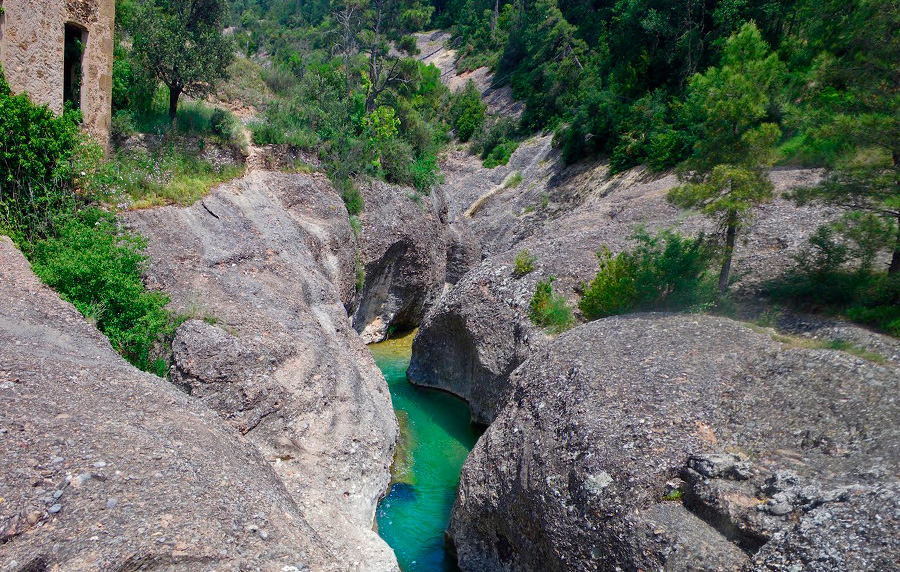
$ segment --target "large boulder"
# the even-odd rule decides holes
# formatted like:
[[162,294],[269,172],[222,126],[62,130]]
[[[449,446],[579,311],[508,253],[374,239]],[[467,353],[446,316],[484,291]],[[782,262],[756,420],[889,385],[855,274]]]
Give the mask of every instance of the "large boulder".
[[189,208],[171,207],[128,213],[126,223],[147,237],[151,264],[146,278],[149,285],[169,293],[172,309],[196,317],[179,327],[174,344],[173,380],[222,416],[249,439],[274,468],[320,538],[333,547],[332,556],[336,566],[354,570],[396,570],[396,558],[372,529],[376,503],[389,485],[392,457],[398,429],[386,382],[346,316],[356,297],[356,252],[354,236],[342,200],[324,175],[256,171],[222,186]]
[[[667,191],[679,183],[674,175],[660,176],[638,169],[610,177],[602,165],[592,169],[583,166],[571,169],[546,188],[553,190],[545,212],[524,213],[515,210],[532,194],[525,183],[491,198],[468,222],[478,237],[495,232],[508,238],[494,240],[489,248],[501,249],[463,277],[427,315],[414,342],[409,377],[415,383],[447,390],[469,401],[475,422],[490,423],[503,401],[510,373],[550,339],[530,322],[528,312],[537,281],[555,277],[554,288],[576,306],[582,285],[594,277],[598,268],[596,253],[607,246],[614,254],[633,245],[631,237],[641,225],[650,231],[673,228],[686,235],[716,231],[713,223],[702,216],[677,209],[666,202]],[[810,207],[800,208],[781,198],[759,209],[752,229],[736,252],[734,293],[738,298],[756,299],[761,284],[787,269],[809,235],[830,215],[829,211]],[[775,171],[772,177],[779,190],[812,183],[819,174],[814,171]],[[514,262],[518,253],[526,250],[537,258],[533,271],[522,277],[514,273]],[[510,212],[520,212],[522,237],[517,240]]]
[[262,454],[217,415],[164,380],[135,369],[114,352],[107,339],[33,275],[26,260],[6,237],[0,237],[0,459],[0,570],[7,572],[121,572],[131,570],[163,570],[172,572],[350,570],[336,560],[331,541],[312,528],[304,514]]
[[513,372],[511,397],[465,463],[449,530],[463,571],[663,570],[680,571],[851,571],[900,569],[900,428],[900,369],[888,362],[878,364],[840,351],[803,348],[805,343],[723,318],[688,315],[636,315],[605,319],[576,328],[553,341]]
[[353,325],[367,344],[383,341],[391,331],[414,329],[443,292],[446,272],[446,237],[445,220],[441,220],[440,202],[434,197],[420,197],[411,189],[391,185],[378,181],[370,181],[360,186],[366,207],[360,217],[361,224],[360,241],[361,288],[358,305],[353,315]]

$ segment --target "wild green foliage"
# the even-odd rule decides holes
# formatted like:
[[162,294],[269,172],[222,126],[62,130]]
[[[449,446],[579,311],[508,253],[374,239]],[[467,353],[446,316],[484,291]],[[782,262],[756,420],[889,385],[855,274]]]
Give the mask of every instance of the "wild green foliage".
[[110,338],[113,347],[134,365],[142,369],[165,376],[165,364],[152,359],[154,346],[161,338],[172,333],[174,326],[171,318],[165,309],[168,299],[162,294],[147,291],[140,279],[147,260],[143,252],[145,244],[140,237],[120,229],[113,216],[96,209],[86,209],[62,223],[55,236],[36,241],[29,252],[34,272],[47,284],[56,290]]
[[842,315],[851,320],[871,325],[894,336],[900,336],[900,276],[874,271],[872,267],[873,245],[847,240],[839,229],[831,225],[821,227],[809,240],[807,245],[795,257],[795,266],[791,271],[768,285],[768,293],[773,301],[790,305],[804,311]]
[[538,281],[535,291],[530,303],[529,316],[533,323],[553,334],[559,334],[572,327],[575,322],[572,312],[564,296],[554,292],[552,285],[555,280],[555,276],[549,276],[546,280]]
[[92,193],[102,192],[102,170],[98,148],[85,143],[80,136],[76,117],[71,114],[55,117],[46,107],[36,106],[24,95],[13,97],[0,73],[0,157],[4,166],[0,200],[0,233],[9,234],[29,259],[36,274],[68,300],[109,337],[114,347],[136,366],[165,376],[166,362],[155,359],[157,344],[174,330],[175,321],[164,308],[168,300],[160,294],[147,292],[140,278],[146,262],[143,239],[121,229],[112,215],[95,208],[84,208]]
[[480,94],[473,82],[469,81],[464,89],[454,96],[450,112],[451,122],[460,141],[467,142],[484,124],[486,106],[482,103]]
[[327,58],[324,53],[311,53],[302,77],[282,89],[264,111],[262,121],[249,125],[257,144],[287,144],[316,153],[334,182],[342,189],[351,215],[362,209],[361,198],[352,188],[354,179],[361,176],[372,176],[394,183],[413,186],[421,193],[428,193],[438,181],[437,152],[446,139],[447,126],[440,120],[439,111],[450,94],[440,81],[439,69],[410,60],[398,64],[398,71],[403,73],[396,83],[381,92],[373,109],[367,109],[367,97],[364,85],[347,92],[347,79],[341,58]]
[[709,271],[713,257],[713,253],[703,235],[693,238],[686,238],[674,232],[665,231],[653,237],[642,230],[633,237],[639,242],[635,249],[622,252],[614,256],[607,248],[597,254],[600,261],[600,268],[594,280],[584,286],[579,308],[587,319],[592,320],[608,316],[636,311],[698,309],[710,304],[714,298],[714,290]]
[[767,174],[775,161],[774,147],[780,136],[780,128],[766,119],[773,105],[783,68],[776,55],[772,54],[755,25],[749,22],[735,35],[728,39],[721,64],[693,77],[689,88],[688,105],[697,119],[698,140],[693,156],[679,168],[679,177],[685,184],[672,190],[667,197],[672,203],[685,208],[695,208],[717,221],[725,235],[724,255],[719,280],[719,292],[724,293],[727,288],[737,234],[745,226],[755,207],[773,198],[773,187]]
[[133,4],[135,13],[131,16],[132,60],[142,71],[145,76],[154,78],[167,86],[169,90],[169,117],[175,121],[179,98],[183,93],[196,98],[202,98],[211,93],[217,82],[225,78],[234,53],[234,44],[223,33],[228,7],[226,0],[142,0]]
[[514,262],[514,270],[513,272],[516,277],[522,277],[530,273],[534,270],[537,259],[538,258],[527,249],[523,249],[517,253]]
[[32,104],[26,94],[12,95],[0,67],[0,231],[10,234],[16,241],[28,241],[47,236],[53,231],[53,224],[56,217],[73,206],[79,155],[84,144],[79,129],[79,115],[71,111],[58,118],[47,107]]
[[810,137],[840,151],[826,182],[816,188],[797,191],[794,196],[801,204],[816,201],[837,207],[845,212],[844,225],[851,235],[869,235],[880,250],[892,253],[888,272],[892,275],[900,275],[900,68],[896,65],[900,42],[897,30],[900,25],[900,7],[888,0],[855,1],[850,8],[831,1],[821,3],[818,15],[829,18],[826,25],[832,33],[817,39],[823,51],[816,56],[807,75],[811,86],[807,95],[811,103],[803,109],[800,121],[813,125]]
[[132,208],[143,208],[173,204],[189,206],[207,194],[217,184],[241,175],[242,168],[232,163],[214,164],[202,156],[202,139],[182,141],[167,137],[150,149],[134,151],[114,150],[108,160],[93,173],[91,183],[95,191],[107,196],[121,196],[130,200]]
[[509,118],[497,118],[489,126],[485,125],[482,129],[475,134],[471,149],[473,153],[481,156],[484,167],[489,168],[507,164],[511,156],[519,146],[520,133],[516,122]]

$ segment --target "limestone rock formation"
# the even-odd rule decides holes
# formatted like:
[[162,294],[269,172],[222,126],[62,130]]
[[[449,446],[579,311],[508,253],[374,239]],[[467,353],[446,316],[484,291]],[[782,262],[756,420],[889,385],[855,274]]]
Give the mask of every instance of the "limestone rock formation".
[[33,275],[27,262],[6,237],[0,238],[0,473],[0,570],[7,572],[97,572],[137,570],[164,570],[173,572],[330,570],[339,557],[327,536],[316,531],[261,453],[215,414],[166,381],[134,369],[113,350],[107,339]]
[[[489,423],[502,403],[509,374],[548,339],[528,318],[527,311],[537,282],[555,276],[554,288],[576,305],[582,283],[592,279],[598,268],[596,253],[605,246],[615,253],[633,244],[630,238],[641,225],[651,231],[673,227],[684,235],[716,231],[708,219],[676,209],[666,202],[666,192],[678,183],[675,177],[654,175],[638,169],[610,177],[604,166],[577,166],[550,176],[539,162],[521,184],[490,196],[468,221],[488,252],[495,252],[451,289],[425,318],[415,341],[409,375],[416,384],[442,388],[468,400],[476,422]],[[792,263],[791,255],[801,248],[805,240],[830,213],[822,209],[797,207],[781,198],[760,208],[748,239],[737,251],[735,267],[739,280],[734,288],[737,296],[755,296],[761,283],[776,276]],[[444,187],[451,215],[470,199],[463,181],[451,172]],[[780,191],[816,180],[816,171],[775,171],[771,177]],[[524,276],[513,275],[515,256],[525,249],[537,258],[534,271]],[[526,213],[522,207],[540,199],[535,193],[547,193],[547,206],[536,204],[535,211]]]
[[173,309],[198,317],[179,328],[174,345],[174,380],[246,435],[275,470],[317,534],[335,548],[332,566],[337,570],[396,570],[396,557],[372,529],[376,503],[386,489],[398,429],[386,383],[346,316],[355,298],[355,241],[342,200],[323,175],[255,171],[218,189],[189,208],[171,207],[128,213],[126,223],[146,236],[152,263],[147,278],[149,284],[170,294]]
[[900,372],[894,363],[874,363],[839,351],[798,348],[766,330],[757,331],[732,320],[705,316],[657,314],[610,318],[584,325],[557,338],[514,372],[512,396],[466,461],[449,531],[464,571],[663,570],[692,571],[851,571],[900,569],[900,434],[896,422],[900,415]]
[[413,190],[394,186],[378,181],[371,181],[361,185],[366,210],[361,214],[360,261],[364,270],[364,278],[358,305],[353,316],[353,324],[365,343],[382,342],[391,330],[406,330],[418,326],[422,318],[443,292],[446,272],[446,228],[441,216],[439,197],[420,197],[417,201]]

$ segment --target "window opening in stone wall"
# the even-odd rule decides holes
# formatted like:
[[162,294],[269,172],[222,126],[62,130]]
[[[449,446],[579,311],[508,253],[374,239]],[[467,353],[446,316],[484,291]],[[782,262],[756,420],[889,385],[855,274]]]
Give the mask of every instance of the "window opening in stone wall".
[[82,73],[84,52],[87,39],[87,31],[79,26],[70,23],[65,25],[64,50],[64,103],[67,108],[80,109],[81,105]]

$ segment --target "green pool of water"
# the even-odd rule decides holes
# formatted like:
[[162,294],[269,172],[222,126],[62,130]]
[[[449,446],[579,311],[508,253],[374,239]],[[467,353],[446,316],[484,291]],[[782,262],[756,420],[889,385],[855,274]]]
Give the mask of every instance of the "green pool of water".
[[403,572],[446,572],[458,570],[453,559],[446,553],[444,535],[456,495],[461,467],[479,435],[470,424],[470,413],[464,401],[445,393],[417,388],[407,381],[406,372],[410,359],[413,333],[404,337],[369,346],[389,385],[394,407],[400,422],[402,436],[394,466],[394,482],[389,493],[378,506],[377,516],[378,532],[394,550]]

